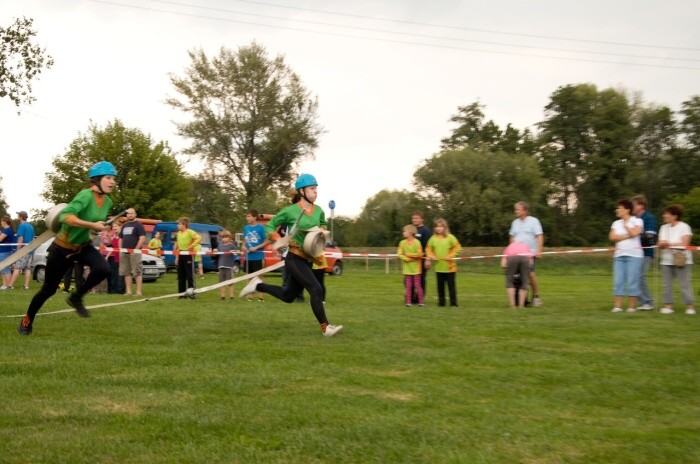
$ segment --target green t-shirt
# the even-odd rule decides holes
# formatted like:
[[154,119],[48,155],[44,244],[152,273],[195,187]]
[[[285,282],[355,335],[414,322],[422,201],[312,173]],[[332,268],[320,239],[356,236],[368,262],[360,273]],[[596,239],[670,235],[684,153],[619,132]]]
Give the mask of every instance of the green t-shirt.
[[[327,223],[324,211],[316,205],[313,205],[313,209],[310,213],[305,211],[299,222],[296,234],[290,239],[302,249],[306,232],[303,232],[316,226],[327,228]],[[301,206],[296,203],[282,209],[269,221],[265,227],[268,237],[275,233],[280,226],[285,225],[290,229],[295,223],[297,219],[302,212]]]
[[449,234],[445,237],[433,234],[429,240],[426,247],[426,253],[430,258],[436,260],[432,268],[437,272],[457,272],[457,262],[450,259],[457,256],[461,250],[460,244],[454,235]]
[[104,200],[102,206],[98,206],[95,196],[95,192],[91,189],[84,189],[78,193],[60,214],[60,220],[61,226],[56,236],[66,242],[76,245],[81,245],[92,240],[90,235],[91,229],[80,227],[70,226],[63,221],[70,215],[75,215],[80,219],[85,221],[92,222],[104,221],[112,207],[113,202],[109,196],[104,195]]
[[[417,239],[412,240],[410,244],[406,238],[399,243],[397,255],[402,261],[402,271],[404,275],[418,275],[422,273],[422,262],[423,250],[420,241]],[[419,258],[417,260],[412,258]]]
[[177,231],[176,238],[177,250],[182,251],[187,251],[192,247],[192,251],[196,251],[195,247],[199,244],[200,240],[199,234],[193,230],[188,228],[183,231]]

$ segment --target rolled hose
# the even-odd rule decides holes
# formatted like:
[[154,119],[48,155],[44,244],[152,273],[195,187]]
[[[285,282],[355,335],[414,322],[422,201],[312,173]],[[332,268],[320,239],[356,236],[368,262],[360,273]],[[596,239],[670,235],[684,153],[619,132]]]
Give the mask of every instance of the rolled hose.
[[48,212],[44,220],[46,227],[53,232],[56,233],[60,230],[60,215],[65,208],[67,207],[67,203],[61,203],[52,207]]
[[321,229],[312,229],[306,234],[303,245],[303,250],[306,255],[310,257],[317,257],[323,253],[326,241],[326,232]]

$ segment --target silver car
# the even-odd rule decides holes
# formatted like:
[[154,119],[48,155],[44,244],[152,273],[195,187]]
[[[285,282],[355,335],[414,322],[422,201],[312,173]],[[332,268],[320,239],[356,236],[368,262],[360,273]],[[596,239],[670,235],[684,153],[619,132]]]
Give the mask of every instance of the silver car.
[[[155,281],[159,278],[165,275],[167,269],[165,263],[162,258],[145,254],[141,254],[143,266],[142,275],[144,282]],[[35,280],[43,283],[45,278],[46,261],[48,248],[54,239],[52,238],[38,247],[34,253],[32,264],[32,275]]]

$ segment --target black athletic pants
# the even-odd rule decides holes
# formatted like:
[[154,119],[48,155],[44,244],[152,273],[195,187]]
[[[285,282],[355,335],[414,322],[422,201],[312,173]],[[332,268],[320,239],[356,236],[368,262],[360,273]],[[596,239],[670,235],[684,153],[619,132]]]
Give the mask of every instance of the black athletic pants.
[[76,262],[81,266],[90,266],[90,272],[83,285],[79,285],[74,293],[81,298],[109,275],[109,268],[107,262],[99,251],[91,244],[87,244],[77,251],[72,250],[61,247],[54,242],[49,246],[48,250],[45,274],[45,280],[41,288],[33,298],[26,313],[32,321],[47,299],[55,294],[60,283],[68,270],[73,268]]
[[288,253],[285,259],[285,268],[289,278],[285,286],[279,286],[262,283],[257,285],[257,291],[269,294],[287,303],[291,303],[295,301],[298,295],[306,288],[310,296],[312,310],[319,324],[328,324],[323,303],[323,289],[313,272],[311,263],[300,257],[292,253]]

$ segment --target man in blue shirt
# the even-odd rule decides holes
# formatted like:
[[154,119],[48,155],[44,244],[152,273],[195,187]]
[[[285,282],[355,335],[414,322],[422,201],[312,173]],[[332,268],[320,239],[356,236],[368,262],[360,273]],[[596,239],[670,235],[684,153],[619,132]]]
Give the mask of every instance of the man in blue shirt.
[[[247,223],[243,229],[243,244],[242,249],[245,253],[245,264],[247,273],[252,273],[260,270],[264,267],[265,253],[265,246],[270,243],[264,226],[258,222],[258,211],[250,208],[246,213],[245,219]],[[264,301],[264,294],[260,292],[257,297],[259,301]],[[252,302],[252,296],[247,299]]]
[[[25,246],[35,238],[35,228],[27,221],[28,215],[26,211],[17,212],[19,223],[16,235],[17,245],[18,251],[23,246]],[[31,277],[31,268],[33,256],[33,253],[30,254],[22,258],[15,264],[10,286],[13,287],[22,269],[24,272],[24,282],[23,289],[28,290]]]
[[516,218],[512,223],[509,233],[510,238],[508,243],[519,242],[525,243],[531,251],[534,257],[529,274],[530,283],[533,290],[533,306],[538,307],[542,305],[542,301],[539,295],[539,287],[535,272],[536,260],[542,257],[544,236],[542,227],[540,221],[536,218],[529,215],[529,206],[525,201],[520,201],[514,205],[514,210]]
[[642,219],[644,224],[644,230],[640,237],[644,253],[644,260],[640,278],[638,302],[639,303],[638,310],[646,311],[650,311],[654,309],[653,297],[649,288],[647,280],[647,273],[650,266],[652,265],[654,257],[654,247],[657,241],[658,223],[656,218],[653,214],[646,210],[647,204],[647,198],[643,195],[637,195],[631,198],[633,206],[633,214],[637,217]]

